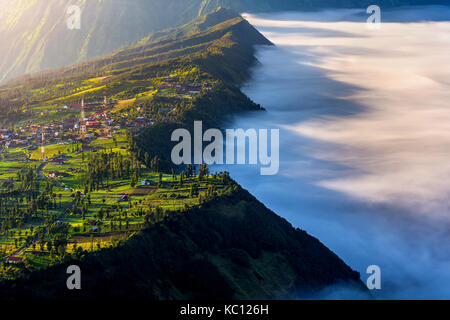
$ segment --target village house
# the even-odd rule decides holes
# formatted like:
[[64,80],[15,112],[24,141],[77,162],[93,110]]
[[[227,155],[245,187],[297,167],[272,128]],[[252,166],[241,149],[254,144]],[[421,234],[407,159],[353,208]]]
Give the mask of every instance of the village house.
[[89,128],[95,128],[99,127],[100,123],[98,121],[94,120],[89,120],[86,122],[86,126]]
[[14,264],[21,263],[23,262],[23,258],[19,257],[11,256],[6,259],[6,263]]
[[49,172],[48,176],[53,179],[57,179],[67,177],[69,176],[69,174],[62,172],[54,171],[50,171],[52,172]]
[[141,186],[150,186],[152,185],[152,181],[148,179],[143,180],[141,182]]
[[3,135],[2,133],[0,137],[4,140],[10,140],[12,136],[10,133],[4,133]]
[[76,123],[72,120],[67,120],[62,123],[62,128],[63,130],[67,130],[73,128],[75,124]]

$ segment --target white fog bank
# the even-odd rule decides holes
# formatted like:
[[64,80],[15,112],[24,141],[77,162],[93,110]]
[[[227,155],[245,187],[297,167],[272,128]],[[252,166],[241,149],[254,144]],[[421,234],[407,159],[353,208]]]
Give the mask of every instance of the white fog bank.
[[[409,20],[409,22],[382,22],[380,30],[368,30],[365,21],[367,17],[363,10],[331,10],[327,12],[247,15],[247,19],[277,47],[258,49],[259,66],[254,68],[252,80],[243,88],[246,94],[267,109],[267,113],[236,119],[232,127],[280,128],[280,174],[274,177],[260,177],[256,169],[231,166],[225,169],[270,208],[315,236],[361,273],[363,282],[367,277],[365,270],[368,265],[376,264],[381,266],[383,289],[374,295],[386,298],[450,298],[450,160],[450,9],[445,7],[426,7],[397,10],[386,15],[393,21]],[[426,21],[428,16],[435,18],[441,21]]]

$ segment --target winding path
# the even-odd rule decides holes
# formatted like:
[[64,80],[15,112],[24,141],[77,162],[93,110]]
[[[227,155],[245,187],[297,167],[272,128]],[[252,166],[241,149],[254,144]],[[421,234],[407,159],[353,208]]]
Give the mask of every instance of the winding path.
[[[54,183],[59,187],[65,190],[65,186],[60,182],[49,178],[43,174],[43,168],[49,163],[47,162],[42,162],[39,166],[37,170],[37,172],[38,176],[48,181],[50,181]],[[39,241],[39,237],[37,235],[32,241],[26,244],[7,257],[6,260],[7,260],[12,257],[16,257],[21,254],[27,249],[31,247],[31,246]],[[58,220],[64,221],[66,215],[69,210],[65,210],[61,217]],[[75,200],[71,202],[70,208],[72,209],[75,204]],[[71,192],[70,188],[68,192]]]

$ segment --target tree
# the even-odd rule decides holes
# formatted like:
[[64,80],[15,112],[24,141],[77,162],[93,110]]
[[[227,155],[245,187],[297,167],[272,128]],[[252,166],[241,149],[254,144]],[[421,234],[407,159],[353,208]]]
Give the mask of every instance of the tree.
[[103,210],[102,206],[99,210],[98,214],[98,218],[101,220],[102,220],[104,216]]
[[163,176],[162,173],[159,173],[159,177],[158,186],[159,188],[162,187],[163,180],[162,179]]
[[47,251],[50,252],[52,251],[53,246],[51,241],[48,241],[46,245],[47,247]]
[[66,250],[66,249],[64,244],[60,244],[58,247],[57,251],[61,258],[64,258]]
[[28,256],[25,256],[23,260],[24,265],[26,269],[31,271],[32,269],[33,271],[33,266],[30,262],[30,260]]
[[145,152],[144,157],[145,164],[147,167],[147,169],[150,165],[149,160],[149,156],[148,152]]

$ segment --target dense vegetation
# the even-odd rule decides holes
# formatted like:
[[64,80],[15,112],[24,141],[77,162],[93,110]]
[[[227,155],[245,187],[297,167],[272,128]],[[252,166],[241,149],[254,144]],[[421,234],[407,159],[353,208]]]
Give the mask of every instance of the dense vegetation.
[[[62,261],[84,248],[98,249],[109,246],[143,228],[148,221],[157,221],[168,212],[198,205],[212,194],[222,192],[223,184],[218,183],[223,174],[209,176],[201,166],[198,173],[185,173],[190,168],[173,168],[165,152],[170,145],[169,129],[198,119],[217,126],[226,114],[248,110],[260,110],[233,84],[243,81],[248,75],[246,70],[254,61],[252,45],[270,43],[233,11],[223,9],[179,29],[178,35],[152,42],[145,41],[141,44],[89,62],[31,77],[14,80],[0,90],[0,96],[7,102],[2,105],[6,110],[2,125],[24,142],[23,146],[2,145],[0,173],[0,257],[24,257],[29,270],[39,269]],[[110,99],[103,105],[86,106],[86,116],[99,121],[99,126],[88,130],[86,137],[71,127],[79,119],[80,107],[66,107],[78,103],[83,94],[87,102],[100,101],[105,90],[110,94]],[[35,128],[48,126],[45,150],[47,160],[41,158],[40,137]],[[0,276],[7,278],[21,275],[23,267],[9,267],[0,271]],[[188,36],[184,31],[198,25],[198,32]],[[143,123],[146,129],[136,129],[136,123]],[[104,113],[108,114],[107,126]],[[53,228],[61,224],[67,227]],[[21,168],[14,173],[13,167]],[[10,139],[3,143],[15,142]],[[206,20],[210,28],[205,27]]]
[[[191,108],[192,102],[189,96],[179,96],[168,90],[155,96],[156,92],[163,82],[212,88],[218,80],[230,85],[238,84],[248,77],[248,68],[255,60],[253,56],[253,46],[259,44],[270,44],[264,37],[233,11],[222,9],[215,13],[211,14],[208,25],[215,24],[210,28],[188,36],[183,35],[183,30],[192,29],[192,22],[172,34],[182,34],[178,37],[165,38],[152,42],[144,41],[140,45],[121,50],[113,54],[80,64],[40,74],[32,77],[28,76],[20,77],[0,88],[0,111],[8,116],[1,118],[3,125],[15,125],[28,124],[30,118],[35,122],[47,123],[55,119],[54,111],[66,104],[79,103],[81,96],[91,100],[102,100],[104,91],[113,99],[119,100],[119,107],[130,99],[144,108],[143,112],[151,112],[154,119],[163,120],[172,119],[185,110]],[[205,19],[201,19],[193,24],[201,27]],[[168,110],[163,110],[169,103],[173,113]],[[120,116],[124,114],[124,110],[120,107]],[[76,117],[77,110],[71,114]],[[70,113],[62,116],[70,117]]]
[[[5,283],[0,290],[0,296],[3,300],[22,298],[47,299],[92,299],[97,298],[146,299],[242,299],[294,297],[298,294],[339,282],[349,282],[363,290],[363,286],[359,281],[359,274],[353,271],[334,254],[317,240],[303,231],[293,228],[289,223],[266,208],[247,192],[230,181],[233,191],[182,214],[173,215],[162,223],[153,225],[114,249],[105,249],[89,255],[82,255],[79,261],[70,261],[47,270],[32,274],[25,281]],[[67,266],[74,263],[79,265],[83,271],[82,289],[76,292],[65,289],[66,273]]]
[[195,120],[202,120],[205,130],[209,127],[220,128],[227,116],[237,112],[254,111],[261,110],[260,106],[255,104],[236,87],[230,86],[222,85],[205,95],[196,99],[192,102],[191,107],[181,114],[174,123],[159,123],[142,131],[133,140],[131,144],[135,152],[140,155],[140,159],[144,159],[144,155],[147,153],[150,159],[157,157],[160,162],[160,169],[164,172],[169,172],[173,169],[176,169],[172,163],[171,158],[171,150],[177,142],[171,142],[171,133],[178,128],[183,128],[189,130],[193,136],[193,125]]
[[[5,117],[2,121],[7,136],[0,152],[0,256],[3,260],[0,269],[0,295],[4,297],[73,298],[65,288],[65,266],[73,263],[80,264],[83,270],[82,298],[103,297],[146,297],[156,299],[195,298],[263,298],[292,296],[297,290],[316,289],[340,281],[349,281],[358,285],[359,276],[319,242],[275,215],[235,183],[226,172],[213,172],[205,165],[174,168],[169,160],[171,131],[179,126],[190,128],[195,120],[202,120],[205,126],[220,126],[226,116],[238,112],[262,110],[236,86],[248,77],[249,68],[255,61],[254,46],[271,44],[250,25],[233,11],[222,9],[167,34],[143,39],[140,43],[107,56],[76,65],[34,76],[17,79],[0,88]],[[47,133],[44,158],[40,152],[40,136]],[[80,130],[86,119],[97,124],[85,131]],[[82,96],[87,103],[81,120],[79,102]],[[110,98],[100,102],[106,90]]]

